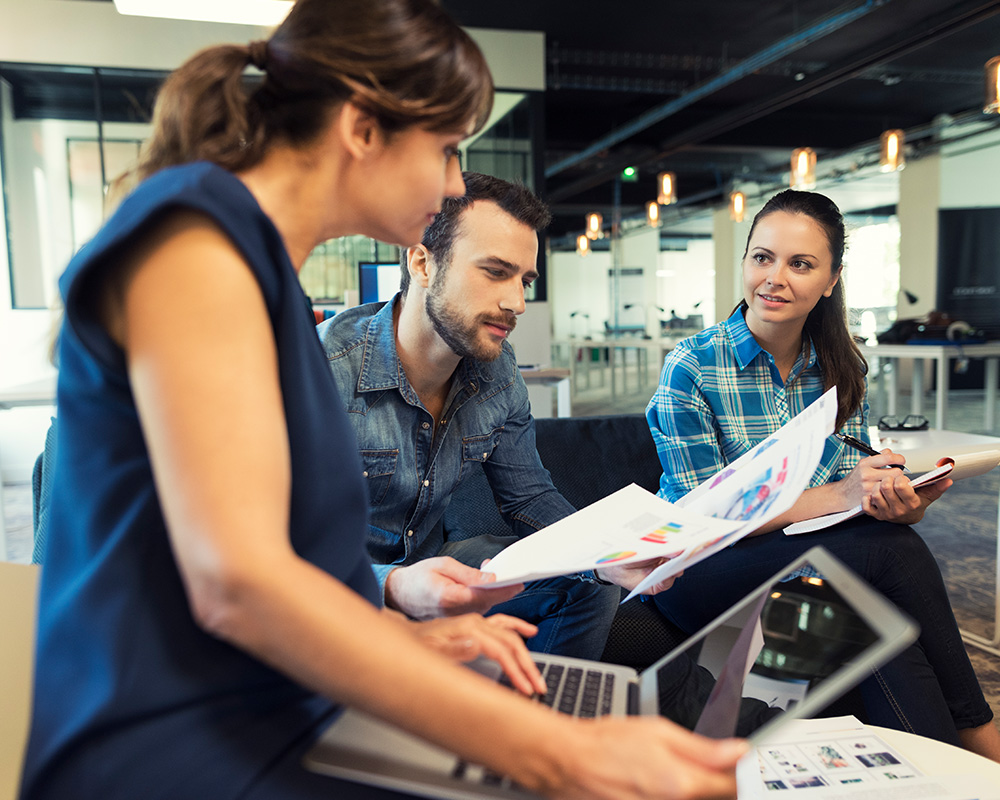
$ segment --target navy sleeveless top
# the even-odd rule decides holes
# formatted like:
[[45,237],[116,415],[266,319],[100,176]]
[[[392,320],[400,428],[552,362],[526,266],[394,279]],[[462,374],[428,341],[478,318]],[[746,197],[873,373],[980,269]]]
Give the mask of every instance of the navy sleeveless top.
[[[166,212],[183,207],[212,217],[248,262],[262,290],[276,341],[291,457],[290,541],[297,553],[377,604],[380,597],[365,549],[367,498],[356,446],[314,326],[314,318],[277,231],[242,182],[217,166],[199,163],[163,170],[141,185],[72,261],[59,282],[66,308],[59,344],[58,441],[49,532],[41,582],[33,717],[21,796],[37,798],[238,797],[265,768],[332,716],[336,707],[238,649],[205,633],[195,624],[172,554],[121,349],[111,340],[97,319],[96,290],[108,270]],[[237,315],[241,309],[220,306],[218,314]],[[233,385],[232,392],[253,391],[254,387]]]

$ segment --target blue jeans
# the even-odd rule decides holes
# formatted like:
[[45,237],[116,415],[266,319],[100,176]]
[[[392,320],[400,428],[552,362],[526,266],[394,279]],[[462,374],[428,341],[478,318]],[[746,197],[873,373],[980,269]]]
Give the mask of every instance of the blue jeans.
[[[621,588],[568,577],[557,577],[527,583],[525,590],[512,599],[493,607],[488,613],[503,613],[520,618],[538,626],[538,634],[527,641],[528,648],[535,652],[563,655],[599,661],[621,598]],[[479,568],[483,560],[493,557],[517,538],[486,535],[445,543],[438,555],[451,557],[467,565]]]
[[682,629],[693,633],[806,550],[818,544],[826,548],[918,623],[921,631],[918,641],[859,685],[866,722],[911,732],[958,745],[957,730],[983,725],[994,716],[984,698],[959,633],[936,561],[919,535],[909,527],[878,521],[864,515],[823,531],[790,537],[779,531],[745,539],[687,570],[670,590],[654,598],[659,609]]

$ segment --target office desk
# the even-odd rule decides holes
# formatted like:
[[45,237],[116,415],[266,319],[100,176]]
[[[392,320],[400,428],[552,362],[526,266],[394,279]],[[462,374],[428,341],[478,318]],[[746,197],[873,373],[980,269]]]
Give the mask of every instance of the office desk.
[[570,384],[571,370],[562,368],[521,368],[520,372],[528,389],[533,416],[538,418],[551,416],[551,398],[549,394],[554,388],[556,396],[556,416],[561,417],[572,417]]
[[[7,410],[19,407],[54,405],[56,396],[56,376],[54,372],[53,374],[28,382],[0,387],[0,410]],[[5,560],[7,551],[6,533],[3,506],[2,480],[0,480],[0,560]]]
[[[922,472],[933,468],[939,458],[946,454],[957,455],[985,450],[1000,449],[1000,438],[954,431],[931,429],[923,431],[880,431],[873,426],[870,430],[870,438],[876,449],[890,448],[906,457],[906,466],[914,472]],[[993,634],[992,639],[961,629],[961,634],[966,642],[994,655],[1000,655],[1000,499],[998,499],[996,564],[995,562]],[[947,493],[939,502],[948,499]]]
[[[934,427],[943,430],[946,426],[950,360],[957,358],[981,358],[985,360],[985,391],[984,430],[995,430],[995,414],[997,395],[998,369],[1000,362],[1000,341],[981,344],[960,345],[922,344],[894,344],[860,345],[860,350],[870,364],[873,358],[886,359],[894,362],[902,358],[914,359],[912,386],[911,414],[923,414],[923,359],[930,359],[935,362],[937,383],[936,404]],[[888,414],[897,415],[898,389],[898,370],[894,369],[889,372]]]
[[[590,373],[593,367],[591,354],[596,352],[600,355],[595,360],[600,366],[600,386],[604,386],[604,370],[605,364],[610,374],[610,385],[612,398],[629,392],[627,365],[630,352],[634,352],[637,371],[636,385],[632,391],[637,393],[646,390],[651,395],[656,382],[650,383],[648,374],[650,361],[655,359],[658,374],[664,357],[682,337],[662,337],[657,339],[637,337],[595,337],[586,339],[554,340],[553,345],[559,352],[557,357],[562,364],[562,347],[568,347],[570,352],[568,362],[574,371],[573,388],[577,388],[578,380],[576,376],[581,373],[586,379],[586,387],[590,389]],[[582,350],[582,357],[578,363],[574,354]]]

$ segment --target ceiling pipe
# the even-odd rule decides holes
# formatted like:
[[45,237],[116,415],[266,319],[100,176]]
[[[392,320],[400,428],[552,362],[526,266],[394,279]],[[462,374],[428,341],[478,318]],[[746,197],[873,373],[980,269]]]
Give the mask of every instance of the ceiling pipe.
[[838,30],[886,4],[892,0],[867,0],[859,5],[849,6],[832,14],[800,32],[787,37],[739,62],[732,69],[699,84],[683,95],[651,109],[627,124],[596,141],[583,150],[552,165],[545,170],[545,178],[550,178],[614,145],[623,141],[702,99],[803,47]]
[[[926,46],[1000,12],[1000,2],[994,0],[965,7],[956,14],[942,14],[931,26],[922,26],[916,33],[907,33],[891,44],[875,52],[868,52],[850,62],[837,65],[825,72],[795,85],[793,89],[742,106],[686,130],[663,143],[659,151],[643,159],[628,158],[627,164],[637,168],[656,163],[695,143],[707,141],[809,97],[819,94],[876,66]],[[604,183],[621,170],[625,162],[612,161],[606,168],[597,170],[585,177],[547,193],[548,202],[555,203]]]

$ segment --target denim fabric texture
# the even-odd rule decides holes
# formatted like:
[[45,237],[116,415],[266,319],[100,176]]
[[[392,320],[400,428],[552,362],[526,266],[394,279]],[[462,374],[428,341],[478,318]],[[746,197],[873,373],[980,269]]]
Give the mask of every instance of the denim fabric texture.
[[[351,308],[321,323],[317,330],[357,439],[369,492],[370,512],[368,547],[382,592],[390,570],[441,554],[445,541],[441,519],[457,487],[470,474],[472,465],[482,465],[502,516],[519,539],[576,511],[556,490],[537,453],[527,391],[510,345],[505,342],[501,355],[490,363],[464,358],[456,369],[441,419],[434,421],[405,375],[396,350],[393,317],[399,294],[391,302]],[[588,597],[586,616],[581,613],[572,626],[594,627],[586,650],[567,654],[599,659],[615,610],[603,597],[618,596],[618,587],[599,586],[583,579],[553,579],[575,598],[582,592]],[[477,545],[462,544],[467,554]],[[567,635],[567,621],[562,619],[563,635]]]
[[[807,360],[799,356],[784,382],[771,355],[761,348],[746,325],[741,309],[737,309],[729,319],[680,342],[666,357],[659,384],[645,412],[664,470],[658,494],[673,502],[754,447],[823,394],[823,378],[812,346]],[[864,456],[831,436],[827,439],[820,465],[809,483],[812,488],[846,476]],[[846,422],[841,431],[869,444],[866,400],[861,411]]]

